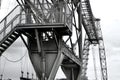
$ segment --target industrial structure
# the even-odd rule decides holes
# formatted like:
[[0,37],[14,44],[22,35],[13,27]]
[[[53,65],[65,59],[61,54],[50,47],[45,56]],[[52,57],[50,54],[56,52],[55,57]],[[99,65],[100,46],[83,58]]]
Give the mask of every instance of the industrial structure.
[[[91,7],[90,2],[90,0],[15,0],[17,1],[19,5],[14,8],[0,23],[0,27],[2,28],[0,32],[0,55],[1,57],[5,50],[10,47],[12,43],[14,43],[16,39],[20,36],[28,50],[30,59],[34,68],[35,71],[39,79],[40,80],[54,80],[54,79],[60,65],[66,77],[66,80],[85,80],[89,54],[89,49],[90,45],[98,45],[99,47],[99,51],[101,70],[102,80],[108,80],[107,75],[107,68],[105,51],[103,39],[100,24],[100,19],[94,17]],[[84,28],[86,35],[83,43],[83,39],[83,30]],[[23,35],[27,37],[27,42],[24,38]],[[24,80],[22,77],[21,80]],[[30,79],[25,79],[25,80],[29,80]]]

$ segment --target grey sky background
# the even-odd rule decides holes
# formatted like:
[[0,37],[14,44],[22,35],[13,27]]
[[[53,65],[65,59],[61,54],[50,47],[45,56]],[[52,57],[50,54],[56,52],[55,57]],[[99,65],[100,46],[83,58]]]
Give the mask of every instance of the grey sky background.
[[[119,80],[120,78],[120,57],[119,59],[120,55],[120,21],[120,0],[90,0],[92,9],[94,16],[101,19],[101,26],[104,39],[105,48],[106,50],[107,61],[108,71],[108,76],[109,80]],[[24,44],[22,44],[20,39],[19,39],[6,51],[4,55],[8,57],[10,59],[14,59],[12,60],[18,59],[26,53],[26,47],[25,49]],[[6,78],[15,78],[12,80],[16,80],[20,77],[21,63],[21,62],[15,63],[11,63],[7,61],[6,60],[5,71],[4,69],[4,74]],[[2,0],[2,6],[0,12],[0,19],[2,19],[11,9],[12,8],[16,5],[15,0]],[[90,53],[90,56],[88,68],[88,75],[90,80],[91,80],[95,79],[94,74],[92,55]],[[97,71],[99,79],[97,80],[100,80],[101,79],[99,73],[100,75],[99,67],[98,67],[99,65],[98,60],[99,62],[97,51],[96,54]],[[3,67],[5,63],[5,61],[3,57],[1,57],[2,64],[0,68],[0,74],[2,71]],[[22,69],[27,69],[27,66],[32,64],[22,64]],[[57,75],[59,77],[63,76],[64,75],[59,71]],[[32,70],[29,72],[34,72],[30,66],[28,70]],[[25,60],[24,58],[23,61],[24,63],[27,58],[28,60],[27,56]],[[96,47],[95,49],[97,49]]]
[[120,1],[118,0],[90,0],[93,12],[95,17],[97,17],[101,19],[101,26],[104,39],[104,42],[106,50],[107,59],[108,73],[109,80],[119,80],[120,78],[120,68],[119,70],[120,64],[120,57],[119,59],[120,55],[120,26],[119,28],[120,24],[120,12],[119,7],[120,9],[120,3],[119,5]]

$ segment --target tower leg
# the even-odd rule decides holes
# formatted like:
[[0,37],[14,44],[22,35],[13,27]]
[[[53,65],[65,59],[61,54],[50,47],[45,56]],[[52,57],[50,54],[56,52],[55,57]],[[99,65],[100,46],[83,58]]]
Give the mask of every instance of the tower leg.
[[[61,51],[61,47],[58,47],[56,43],[55,39],[43,40],[43,36],[40,35],[42,35],[41,32],[36,31],[36,33],[35,31],[36,37],[32,38],[28,38],[28,45],[30,49],[29,53],[30,59],[32,63],[37,75],[40,80],[54,80],[56,74],[58,69],[61,64],[63,60],[65,55],[63,55]],[[58,41],[59,45],[61,44]]]

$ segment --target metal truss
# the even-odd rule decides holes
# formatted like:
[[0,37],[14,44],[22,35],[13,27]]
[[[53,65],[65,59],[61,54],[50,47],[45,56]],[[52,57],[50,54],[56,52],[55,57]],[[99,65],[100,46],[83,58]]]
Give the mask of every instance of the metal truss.
[[99,48],[99,53],[100,59],[101,71],[103,80],[108,80],[107,68],[107,64],[105,50],[104,43],[101,29],[100,24],[100,19],[96,19],[97,32],[99,39],[99,44],[98,42]]
[[[4,18],[0,24],[4,27],[3,28],[0,32],[1,36],[0,47],[0,57],[4,51],[20,36],[28,49],[30,58],[36,72],[40,80],[52,80],[54,79],[58,69],[60,65],[61,66],[63,71],[65,74],[67,78],[67,80],[77,80],[82,79],[78,77],[85,77],[87,68],[89,51],[89,46],[92,44],[98,44],[99,46],[99,51],[101,68],[102,76],[103,80],[107,80],[107,68],[105,51],[102,34],[100,27],[99,20],[94,17],[92,11],[89,0],[16,0],[19,4],[19,6],[14,9],[11,13]],[[86,35],[83,47],[82,46],[82,27],[84,27],[86,34]],[[26,43],[25,41],[21,35],[23,34],[27,37],[28,41]],[[14,12],[15,16],[10,17]],[[12,18],[11,21],[6,21],[10,18]],[[19,12],[18,14],[16,14],[16,11],[20,11]],[[11,29],[8,31],[9,27]]]
[[88,39],[87,35],[86,34],[83,47],[82,56],[82,67],[81,74],[81,78],[84,79],[84,77],[85,77],[87,72],[87,68],[89,57],[89,52],[90,44],[91,44],[89,40]]

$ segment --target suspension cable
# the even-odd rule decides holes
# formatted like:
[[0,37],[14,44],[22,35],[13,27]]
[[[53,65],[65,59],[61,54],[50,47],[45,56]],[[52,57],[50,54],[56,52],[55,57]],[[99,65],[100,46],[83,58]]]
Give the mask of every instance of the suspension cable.
[[[1,56],[4,57],[5,61],[3,65],[3,69],[1,69],[2,71],[1,70],[1,75],[3,75],[5,71],[6,60],[10,62],[15,63],[20,61],[26,56],[27,50],[26,50],[23,56],[17,60],[12,60],[7,57],[4,55]],[[1,66],[1,57],[0,59],[0,68]],[[21,65],[21,69],[22,71],[22,67]],[[22,63],[21,64],[22,66]]]
[[7,57],[8,56],[2,55],[7,61],[15,63],[20,61],[25,57],[26,53],[22,56],[22,57],[17,60],[12,60]]

